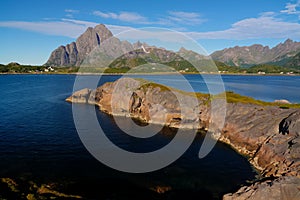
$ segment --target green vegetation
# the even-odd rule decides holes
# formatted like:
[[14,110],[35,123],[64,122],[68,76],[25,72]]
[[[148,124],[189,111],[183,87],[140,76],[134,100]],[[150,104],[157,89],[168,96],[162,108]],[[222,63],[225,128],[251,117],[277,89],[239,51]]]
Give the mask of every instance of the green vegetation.
[[173,91],[186,95],[196,97],[200,100],[208,100],[210,96],[209,94],[204,93],[200,93],[188,92],[171,87],[160,84],[150,81],[146,80],[142,78],[133,78],[136,80],[140,82],[141,86],[140,88],[144,91],[145,91],[150,87],[154,88],[156,87],[160,88],[160,91]]
[[227,92],[215,95],[205,94],[207,93],[201,93],[187,92],[174,88],[166,86],[140,78],[136,78],[134,79],[140,81],[141,85],[141,90],[142,88],[145,92],[147,88],[152,87],[152,88],[159,87],[161,91],[175,91],[177,92],[185,95],[197,97],[198,99],[207,103],[211,100],[213,99],[220,98],[222,99],[226,97],[227,104],[228,103],[233,103],[252,104],[262,106],[275,106],[279,107],[283,109],[296,108],[300,108],[300,104],[286,104],[271,102],[267,102],[255,99],[251,97],[245,96],[235,93],[231,91],[227,91]]
[[287,61],[286,62],[284,65],[285,66],[293,69],[300,70],[300,52],[298,53],[292,58]]
[[145,64],[147,64],[147,60],[146,62],[143,58],[120,58],[115,60],[107,67],[112,68],[132,68]]
[[38,74],[43,73],[45,74],[54,73],[58,74],[75,73],[79,70],[79,67],[56,67],[42,66],[24,65],[19,64],[14,62],[13,62],[6,65],[0,64],[0,73],[5,73],[12,74],[16,73],[29,74]]
[[[146,59],[142,58],[126,58],[120,57],[113,62],[107,67],[84,66],[80,67],[67,67],[63,66],[61,67],[39,66],[25,65],[21,65],[17,63],[10,63],[6,65],[0,64],[0,73],[55,73],[59,74],[78,73],[112,73],[110,74],[119,73],[168,73],[172,72],[189,73],[198,73],[199,71],[203,73],[217,73],[219,72],[224,74],[229,73],[256,74],[300,74],[300,69],[291,68],[287,67],[283,67],[273,64],[263,64],[252,66],[248,68],[243,68],[235,66],[230,66],[218,61],[214,61],[206,59],[200,60],[195,60],[190,62],[181,58],[174,59],[173,61],[162,63],[159,62],[155,63],[149,63]],[[193,66],[197,66],[198,70]],[[159,58],[155,58],[156,60]]]
[[21,65],[17,63],[10,63],[7,65],[0,65],[0,73],[29,73],[39,71],[44,71],[45,67],[41,66],[22,65]]
[[234,73],[240,73],[244,71],[245,70],[241,68],[236,66],[231,66],[227,65],[224,63],[218,61],[214,61],[219,71],[223,72]]
[[281,108],[300,108],[300,104],[286,104],[271,102],[267,102],[255,99],[251,97],[245,96],[243,96],[239,94],[237,94],[231,91],[227,91],[226,94],[226,98],[228,103],[236,103],[251,104],[263,106],[277,106]]
[[168,66],[173,68],[178,71],[185,70],[187,71],[185,72],[197,72],[197,70],[191,63],[186,60],[181,60],[183,61],[173,61],[165,63],[164,64]]
[[271,73],[278,73],[285,72],[283,73],[289,72],[292,70],[290,69],[274,65],[264,64],[260,64],[262,65],[256,65],[251,67],[247,69],[246,68],[247,73],[256,73],[260,72]]

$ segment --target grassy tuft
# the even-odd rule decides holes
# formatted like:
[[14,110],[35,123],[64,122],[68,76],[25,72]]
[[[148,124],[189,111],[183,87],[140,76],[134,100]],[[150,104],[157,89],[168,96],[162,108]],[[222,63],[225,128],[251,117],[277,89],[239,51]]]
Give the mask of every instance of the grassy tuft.
[[231,91],[227,91],[226,94],[226,98],[228,103],[238,103],[251,104],[263,106],[277,106],[283,109],[294,108],[300,108],[300,104],[286,104],[271,102],[267,102],[255,99],[251,97],[245,96],[243,96],[239,94],[235,93]]

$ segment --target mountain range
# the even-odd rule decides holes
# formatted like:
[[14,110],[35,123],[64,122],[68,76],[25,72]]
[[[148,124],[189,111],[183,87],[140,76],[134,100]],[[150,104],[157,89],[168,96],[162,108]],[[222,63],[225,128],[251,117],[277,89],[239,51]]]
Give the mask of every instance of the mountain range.
[[288,63],[292,60],[297,59],[296,55],[300,52],[300,42],[295,42],[289,39],[288,39],[283,43],[281,43],[271,49],[267,46],[263,46],[259,44],[255,44],[250,46],[239,47],[239,46],[224,49],[224,50],[217,51],[211,54],[212,59],[220,61],[225,63],[229,65],[236,66],[247,67],[259,64],[271,64],[284,66],[288,66]]
[[[190,63],[199,65],[204,67],[210,63],[210,57],[216,62],[217,66],[248,67],[256,65],[264,64],[281,66],[287,68],[300,69],[300,42],[296,42],[289,39],[272,48],[258,44],[243,47],[237,46],[213,52],[210,56],[204,56],[190,50],[182,48],[177,52],[155,47],[141,42],[131,43],[127,41],[122,41],[115,37],[105,25],[99,24],[93,28],[89,27],[83,34],[79,36],[75,42],[59,47],[52,52],[48,60],[45,64],[47,66],[79,66],[85,63],[95,63],[103,65],[102,67],[123,68],[123,67],[130,68],[147,63],[161,63],[174,67],[178,70],[191,68],[191,64],[186,61],[187,57]],[[105,50],[105,57],[103,54]],[[101,48],[96,48],[101,46]]]

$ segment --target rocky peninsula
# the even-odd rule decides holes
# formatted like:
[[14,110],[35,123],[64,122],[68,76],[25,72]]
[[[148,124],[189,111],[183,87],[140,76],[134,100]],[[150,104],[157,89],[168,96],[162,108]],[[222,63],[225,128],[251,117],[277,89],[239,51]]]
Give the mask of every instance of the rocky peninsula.
[[[261,178],[251,185],[240,188],[237,192],[224,195],[223,200],[236,199],[260,199],[291,200],[300,198],[300,109],[296,107],[283,105],[272,103],[265,103],[251,99],[251,101],[246,101],[247,98],[231,93],[227,93],[227,100],[224,126],[220,132],[219,140],[229,145],[238,152],[246,156],[251,164],[260,172]],[[211,115],[211,96],[207,94],[196,94],[195,96],[190,93],[177,90],[171,90],[165,86],[154,83],[146,82],[143,80],[128,78],[122,78],[114,82],[106,83],[94,90],[88,89],[83,89],[76,92],[65,100],[74,103],[86,103],[98,106],[100,110],[109,114],[136,118],[148,123],[155,123],[177,128],[180,127],[189,128],[207,130],[210,123]],[[122,86],[122,89],[115,90],[116,85]],[[194,101],[198,102],[195,108],[193,105]],[[178,98],[185,103],[179,104]],[[119,101],[113,101],[113,96]],[[194,110],[200,110],[196,114]]]

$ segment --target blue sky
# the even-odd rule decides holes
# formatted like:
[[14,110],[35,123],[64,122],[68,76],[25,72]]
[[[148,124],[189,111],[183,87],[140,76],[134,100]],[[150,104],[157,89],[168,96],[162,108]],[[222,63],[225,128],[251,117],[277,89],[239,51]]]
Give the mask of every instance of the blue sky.
[[64,45],[73,41],[88,27],[101,23],[106,24],[114,34],[129,28],[158,27],[179,31],[194,39],[210,53],[214,51],[238,45],[243,46],[258,43],[272,47],[288,38],[300,42],[300,0],[226,0],[201,1],[193,0],[172,0],[132,1],[112,0],[108,1],[92,0],[29,0],[25,1],[11,0],[1,0],[0,5],[1,9],[0,16],[0,63],[18,62],[24,64],[44,64],[52,51],[60,45]]

